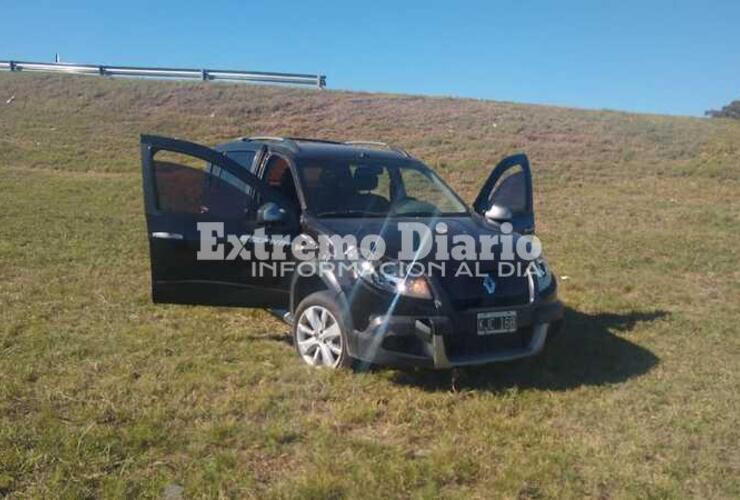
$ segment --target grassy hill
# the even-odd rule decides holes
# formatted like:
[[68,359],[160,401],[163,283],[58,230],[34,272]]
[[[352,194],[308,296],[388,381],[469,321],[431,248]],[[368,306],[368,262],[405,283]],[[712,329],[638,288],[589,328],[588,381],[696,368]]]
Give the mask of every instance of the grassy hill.
[[[156,496],[181,484],[187,496],[364,497],[569,497],[737,497],[740,493],[740,271],[740,123],[454,99],[209,84],[151,82],[3,73],[0,77],[0,445],[0,496]],[[140,187],[138,133],[172,134],[207,144],[249,134],[283,134],[345,139],[375,139],[398,143],[435,168],[470,201],[493,164],[505,154],[525,150],[533,164],[538,233],[561,280],[561,294],[567,306],[568,329],[538,360],[465,370],[453,381],[449,372],[374,371],[369,373],[314,371],[301,365],[288,342],[287,328],[260,311],[151,305],[149,294],[148,256]]]

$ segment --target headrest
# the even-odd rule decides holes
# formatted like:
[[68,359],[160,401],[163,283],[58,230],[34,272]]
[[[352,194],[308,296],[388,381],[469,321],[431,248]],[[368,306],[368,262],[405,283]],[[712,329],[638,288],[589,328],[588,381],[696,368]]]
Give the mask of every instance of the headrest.
[[346,189],[351,188],[353,184],[352,176],[348,168],[323,168],[319,178],[319,187],[327,190]]
[[379,182],[378,178],[380,173],[380,169],[372,167],[359,167],[354,173],[354,180],[355,188],[359,191],[371,191],[377,188]]

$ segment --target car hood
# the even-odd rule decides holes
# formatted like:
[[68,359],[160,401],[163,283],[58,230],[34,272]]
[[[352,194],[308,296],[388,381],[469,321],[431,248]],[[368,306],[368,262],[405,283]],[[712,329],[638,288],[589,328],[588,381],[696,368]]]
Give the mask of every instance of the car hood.
[[[401,249],[402,237],[397,224],[404,222],[410,222],[421,223],[433,230],[440,223],[444,223],[447,228],[449,247],[452,247],[452,237],[460,235],[470,235],[477,241],[481,235],[502,235],[499,225],[476,215],[468,216],[428,218],[328,218],[321,219],[313,218],[307,218],[305,222],[307,232],[313,236],[321,234],[331,236],[335,235],[343,237],[353,235],[359,244],[366,235],[381,235],[386,243],[386,256],[395,259]],[[436,241],[432,241],[432,248],[427,258],[421,260],[432,260],[437,248]],[[513,233],[514,243],[522,236]]]
[[[472,261],[457,261],[447,260],[443,265],[444,273],[435,272],[427,275],[443,292],[453,307],[459,310],[466,310],[474,308],[527,305],[531,297],[527,277],[521,274],[509,274],[512,268],[500,265],[500,261],[479,259]],[[313,220],[305,227],[316,236],[320,234],[342,236],[353,235],[359,244],[365,235],[382,235],[386,243],[385,256],[392,259],[397,257],[401,247],[401,233],[398,227],[398,222],[420,222],[432,228],[441,221],[447,225],[448,249],[453,248],[454,237],[458,235],[471,235],[477,243],[481,235],[502,235],[499,225],[476,216],[428,219],[417,218],[401,219],[331,219]],[[434,240],[430,253],[417,261],[424,264],[433,263],[442,265],[443,261],[436,259],[437,244]],[[526,267],[526,263],[518,257],[513,263],[520,271]],[[495,292],[485,283],[485,279],[493,279],[496,283]],[[513,233],[513,249],[521,236]],[[498,257],[502,248],[499,244],[494,249],[494,255]],[[461,267],[466,267],[468,272],[460,273]],[[480,252],[480,246],[476,243],[476,252]]]

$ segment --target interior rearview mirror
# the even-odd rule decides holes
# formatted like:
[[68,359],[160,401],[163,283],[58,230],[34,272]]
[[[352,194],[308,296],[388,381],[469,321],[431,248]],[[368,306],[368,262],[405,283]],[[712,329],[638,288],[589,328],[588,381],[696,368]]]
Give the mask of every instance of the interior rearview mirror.
[[485,217],[492,220],[499,222],[507,221],[511,220],[512,216],[512,211],[507,207],[493,205],[489,210],[485,212]]
[[257,216],[257,222],[261,224],[269,225],[284,222],[287,220],[287,211],[274,202],[267,202],[258,209]]

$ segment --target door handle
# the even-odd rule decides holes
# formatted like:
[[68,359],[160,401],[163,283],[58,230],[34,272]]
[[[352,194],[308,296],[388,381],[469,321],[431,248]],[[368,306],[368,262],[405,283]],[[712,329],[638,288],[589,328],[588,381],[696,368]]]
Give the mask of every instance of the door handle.
[[154,232],[150,234],[152,238],[161,239],[179,240],[183,240],[184,239],[183,235],[178,233],[162,232]]

